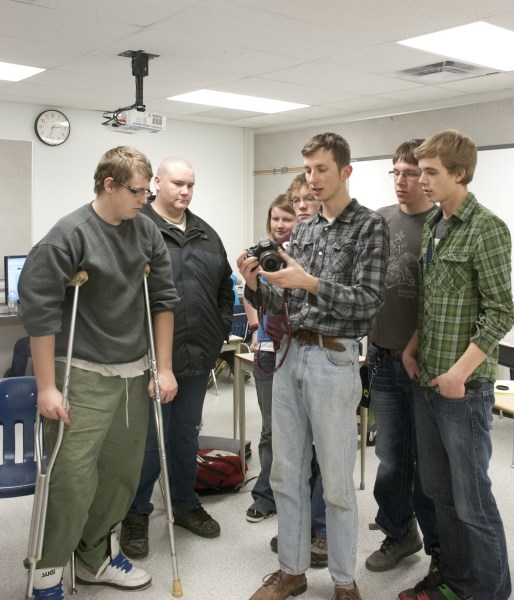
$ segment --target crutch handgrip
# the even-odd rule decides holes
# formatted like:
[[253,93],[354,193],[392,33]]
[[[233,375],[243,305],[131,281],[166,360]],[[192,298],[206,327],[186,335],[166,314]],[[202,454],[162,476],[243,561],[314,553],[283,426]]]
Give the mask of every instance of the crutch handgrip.
[[69,287],[81,286],[83,284],[88,281],[88,275],[86,271],[82,270],[83,271],[78,271],[73,277],[66,285]]

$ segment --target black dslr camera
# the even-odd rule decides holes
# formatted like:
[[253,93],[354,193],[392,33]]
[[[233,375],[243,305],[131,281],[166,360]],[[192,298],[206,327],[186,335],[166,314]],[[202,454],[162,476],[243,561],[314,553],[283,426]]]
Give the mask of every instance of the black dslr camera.
[[285,263],[278,253],[278,249],[282,248],[281,244],[271,239],[260,240],[257,244],[247,249],[247,257],[256,257],[264,271],[271,272],[275,272],[282,268]]

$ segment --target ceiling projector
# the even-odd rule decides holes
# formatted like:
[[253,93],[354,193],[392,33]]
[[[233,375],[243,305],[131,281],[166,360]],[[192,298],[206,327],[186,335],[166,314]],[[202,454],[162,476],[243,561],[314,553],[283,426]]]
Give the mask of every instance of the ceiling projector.
[[132,134],[143,131],[154,133],[164,131],[166,126],[166,117],[156,113],[144,112],[140,112],[136,110],[130,110],[119,113],[116,120],[111,121],[108,126],[111,131],[116,131],[122,133]]

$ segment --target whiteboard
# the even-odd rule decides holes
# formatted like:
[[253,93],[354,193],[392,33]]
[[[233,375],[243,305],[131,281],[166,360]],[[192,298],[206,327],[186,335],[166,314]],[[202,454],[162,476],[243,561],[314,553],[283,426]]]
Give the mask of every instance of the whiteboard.
[[397,201],[394,191],[394,184],[389,172],[392,168],[392,158],[385,159],[357,161],[351,163],[353,170],[348,182],[349,192],[352,198],[356,198],[360,204],[365,206],[373,210],[396,203]]
[[[473,179],[467,188],[474,194],[479,202],[500,217],[507,225],[514,241],[514,214],[513,187],[510,181],[510,173],[514,171],[514,148],[481,149],[478,153],[477,167]],[[352,162],[353,171],[349,179],[349,185],[350,195],[358,200],[361,204],[374,210],[397,202],[392,178],[387,174],[392,168],[392,158],[357,161]],[[512,269],[512,281],[514,284],[514,263]]]

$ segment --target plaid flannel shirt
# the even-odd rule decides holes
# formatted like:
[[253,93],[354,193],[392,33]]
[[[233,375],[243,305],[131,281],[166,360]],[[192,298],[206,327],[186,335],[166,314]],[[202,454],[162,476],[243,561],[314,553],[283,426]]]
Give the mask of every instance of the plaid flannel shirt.
[[473,194],[469,193],[464,202],[448,220],[448,229],[434,249],[434,233],[442,212],[440,208],[428,217],[424,228],[420,261],[420,288],[418,318],[418,359],[421,371],[420,383],[425,386],[434,378],[448,371],[473,341],[487,356],[486,360],[478,367],[469,379],[481,378],[494,381],[497,375],[498,343],[512,327],[514,319],[511,284],[511,241],[508,228],[499,218],[477,202]]
[[[291,236],[288,252],[308,273],[319,279],[318,295],[310,294],[302,289],[291,289],[286,292],[292,331],[305,330],[332,336],[354,338],[368,334],[373,320],[382,303],[389,249],[389,232],[384,219],[353,199],[343,212],[330,224],[320,211],[315,217],[296,226]],[[277,314],[282,313],[284,290],[262,280],[261,287],[263,301],[268,311]],[[256,294],[245,288],[245,296],[256,307]]]

